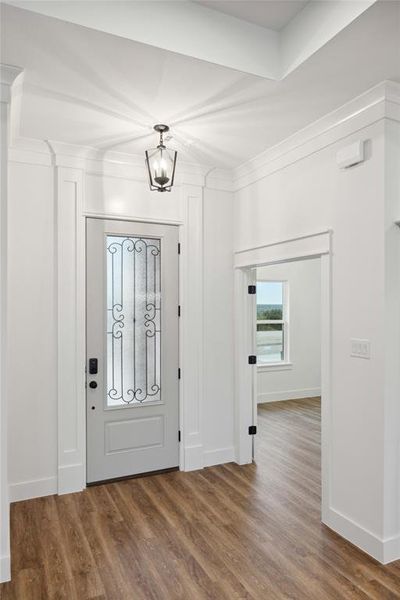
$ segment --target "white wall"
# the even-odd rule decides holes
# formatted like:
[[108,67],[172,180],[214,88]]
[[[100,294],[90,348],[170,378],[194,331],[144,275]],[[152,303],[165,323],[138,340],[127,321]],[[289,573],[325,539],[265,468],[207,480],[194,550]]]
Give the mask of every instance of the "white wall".
[[283,264],[271,265],[257,269],[257,280],[281,280],[287,282],[287,298],[289,314],[289,365],[257,366],[257,391],[259,403],[300,398],[306,398],[320,395],[321,381],[321,339],[320,324],[321,302],[320,276],[321,266],[319,259],[310,259]]
[[[366,99],[365,110],[355,110],[353,118],[343,119],[344,114],[331,115],[325,130],[323,122],[308,136],[302,131],[303,140],[288,140],[287,153],[283,147],[270,160],[264,158],[248,176],[239,173],[237,180],[238,190],[235,196],[235,248],[243,249],[313,233],[331,228],[333,232],[332,273],[332,352],[330,468],[330,484],[329,513],[324,519],[330,526],[381,560],[400,558],[400,519],[384,503],[384,478],[391,464],[392,501],[398,504],[400,428],[397,421],[385,424],[385,389],[390,387],[392,413],[399,400],[398,363],[389,374],[385,368],[385,342],[388,325],[385,315],[385,303],[391,303],[390,320],[400,303],[398,281],[400,232],[393,223],[393,216],[400,208],[391,201],[389,218],[385,212],[388,184],[398,192],[398,170],[392,164],[390,174],[384,169],[388,142],[385,116],[388,112],[398,118],[397,105],[378,99],[371,103]],[[339,170],[336,161],[336,152],[347,144],[361,139],[366,141],[366,161],[348,170]],[[371,343],[371,360],[350,357],[350,338],[368,339]],[[385,236],[388,241],[386,249],[391,255],[391,268],[384,283],[389,258],[385,254]],[[393,343],[398,357],[399,337]],[[398,333],[398,311],[394,321]],[[387,448],[390,458],[384,455]],[[395,144],[394,134],[390,143]],[[392,539],[388,541],[387,530]]]
[[[330,469],[330,506],[326,521],[334,529],[383,561],[400,554],[399,469],[400,430],[398,413],[400,344],[398,263],[400,230],[392,222],[399,209],[399,127],[385,118],[386,103],[369,101],[366,111],[358,110],[353,119],[340,119],[315,138],[264,165],[264,158],[249,176],[241,169],[234,182],[238,189],[234,204],[234,248],[239,250],[332,228],[333,232],[332,275],[332,357]],[[9,387],[9,475],[14,500],[57,491],[57,417],[56,246],[54,157],[36,154],[30,148],[11,151],[9,232],[10,304]],[[195,330],[198,319],[202,324],[186,360],[193,354],[200,358],[196,370],[199,414],[191,414],[191,438],[200,442],[192,446],[198,466],[231,460],[233,441],[233,397],[232,234],[230,220],[230,192],[204,189],[198,178],[193,186],[178,186],[168,199],[149,193],[144,182],[135,181],[128,166],[104,165],[85,177],[85,211],[134,217],[187,220],[186,209],[191,202],[196,210],[189,219],[186,242],[201,248],[201,256],[192,267],[192,282],[201,281],[201,311],[190,319]],[[357,139],[366,139],[366,161],[350,170],[339,171],[335,162],[336,150]],[[356,359],[350,356],[350,337],[365,338],[371,340],[371,360]],[[75,160],[66,157],[66,173]]]
[[[19,148],[11,151],[10,166],[9,259],[10,263],[9,300],[9,325],[11,333],[8,346],[9,364],[9,478],[11,499],[16,500],[53,493],[60,489],[58,462],[70,454],[74,457],[71,464],[64,464],[62,491],[66,491],[80,465],[75,463],[85,452],[79,445],[79,431],[85,424],[77,425],[80,413],[73,385],[66,395],[63,411],[65,441],[58,440],[58,373],[57,356],[60,341],[65,343],[65,333],[57,340],[57,305],[59,310],[57,260],[57,234],[62,220],[66,219],[63,247],[58,249],[69,272],[65,276],[74,286],[77,274],[73,249],[69,248],[75,215],[74,195],[77,185],[69,182],[83,174],[83,209],[85,214],[100,214],[143,219],[158,219],[185,224],[186,232],[182,241],[182,267],[185,271],[188,252],[190,261],[199,253],[195,263],[190,263],[192,281],[186,282],[182,310],[184,318],[189,318],[186,334],[190,348],[184,357],[182,384],[194,378],[196,384],[184,389],[187,399],[184,418],[183,442],[187,448],[185,469],[233,460],[233,403],[232,230],[231,192],[203,188],[200,177],[194,177],[194,185],[177,185],[173,193],[163,195],[150,192],[146,183],[132,177],[133,170],[124,166],[91,164],[85,171],[79,171],[71,158],[56,159],[72,165],[59,168],[58,201],[55,180],[54,157]],[[74,326],[66,323],[70,333],[65,346],[74,361]],[[66,287],[61,294],[64,307],[75,300]],[[75,313],[72,309],[66,318],[72,318]],[[203,360],[196,361],[200,351]],[[203,261],[203,269],[195,267]],[[192,406],[195,394],[197,404]],[[63,192],[63,182],[68,182]]]

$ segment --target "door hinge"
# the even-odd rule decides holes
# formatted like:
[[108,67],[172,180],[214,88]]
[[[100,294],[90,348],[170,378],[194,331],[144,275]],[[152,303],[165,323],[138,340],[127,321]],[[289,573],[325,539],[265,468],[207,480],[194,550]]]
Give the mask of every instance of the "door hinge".
[[178,246],[178,254],[181,254],[181,244],[179,241]]
[[254,295],[255,293],[256,295],[256,285],[249,285],[248,288],[248,294]]
[[181,379],[181,370],[182,369],[178,368],[178,379]]
[[181,442],[181,432],[179,429],[178,434],[178,442]]
[[248,358],[248,363],[252,365],[257,364],[257,359],[256,355],[249,355]]
[[181,315],[181,307],[182,306],[178,305],[178,317],[182,316]]
[[257,427],[254,425],[250,425],[248,431],[249,435],[255,435],[257,432]]

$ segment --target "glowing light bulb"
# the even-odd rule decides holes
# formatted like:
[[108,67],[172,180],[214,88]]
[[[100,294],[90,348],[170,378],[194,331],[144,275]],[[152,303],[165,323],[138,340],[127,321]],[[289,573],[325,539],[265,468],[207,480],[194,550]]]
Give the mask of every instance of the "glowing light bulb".
[[166,185],[169,181],[169,177],[167,175],[167,163],[165,159],[161,157],[159,163],[158,161],[154,161],[153,165],[155,174],[154,180],[162,187]]
[[162,177],[166,177],[167,175],[167,166],[166,162],[164,158],[161,158],[160,162],[161,176]]

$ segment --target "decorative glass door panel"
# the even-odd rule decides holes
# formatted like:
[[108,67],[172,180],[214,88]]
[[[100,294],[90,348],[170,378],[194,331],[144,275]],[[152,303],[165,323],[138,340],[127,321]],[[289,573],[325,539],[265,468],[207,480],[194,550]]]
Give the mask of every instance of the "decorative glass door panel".
[[161,403],[161,239],[154,238],[106,235],[106,268],[107,354],[106,403],[108,408],[127,406],[139,406],[145,403]]

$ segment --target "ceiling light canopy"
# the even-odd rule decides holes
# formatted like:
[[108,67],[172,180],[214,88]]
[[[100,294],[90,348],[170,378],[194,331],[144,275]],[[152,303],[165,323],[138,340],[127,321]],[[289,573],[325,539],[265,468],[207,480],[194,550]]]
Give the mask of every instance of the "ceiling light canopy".
[[165,192],[170,191],[174,183],[175,169],[176,165],[177,151],[167,149],[164,143],[163,134],[169,131],[169,126],[162,124],[158,124],[154,126],[154,130],[159,133],[160,137],[159,144],[156,149],[145,150],[145,158],[148,171],[150,189],[154,191]]

